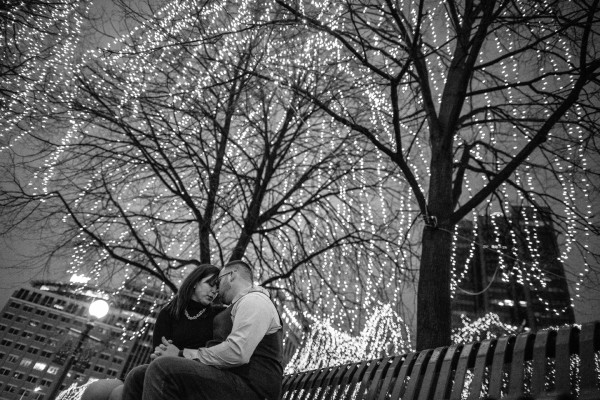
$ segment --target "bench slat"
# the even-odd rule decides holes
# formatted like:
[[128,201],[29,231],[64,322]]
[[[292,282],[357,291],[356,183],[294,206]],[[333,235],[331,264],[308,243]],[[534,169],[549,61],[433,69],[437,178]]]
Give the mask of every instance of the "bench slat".
[[492,364],[492,368],[490,376],[490,382],[488,396],[494,398],[500,398],[503,383],[504,373],[504,366],[508,359],[514,345],[515,337],[500,337],[497,342],[496,348],[494,352],[494,358]]
[[378,391],[378,387],[382,385],[382,376],[384,376],[387,371],[392,363],[394,356],[391,357],[387,357],[382,360],[373,377],[367,391],[366,396],[366,400],[375,400]]
[[360,365],[353,364],[355,365],[345,365],[342,374],[336,377],[334,385],[332,387],[331,394],[327,397],[333,399],[340,400],[348,383],[352,377],[352,375],[356,372]]
[[363,398],[365,393],[370,386],[371,381],[373,381],[375,376],[380,368],[384,368],[386,366],[382,362],[382,360],[378,360],[371,362],[366,371],[360,383],[359,390],[356,395],[356,398]]
[[549,357],[553,356],[551,349],[554,348],[556,341],[556,331],[541,331],[537,333],[534,344],[533,357],[533,369],[531,381],[531,395],[538,396],[546,391],[545,385],[546,377],[547,361]]
[[327,389],[325,381],[326,377],[331,373],[330,368],[322,368],[316,375],[314,379],[310,389],[307,388],[308,393],[304,398],[307,400],[316,400],[318,396],[320,396]]
[[390,392],[389,387],[395,382],[394,379],[397,375],[397,372],[405,360],[407,355],[402,355],[400,356],[395,356],[391,364],[386,371],[384,380],[381,386],[379,395],[377,400],[384,400],[388,398],[387,395]]
[[295,375],[291,375],[284,383],[284,385],[286,392],[284,398],[286,400],[291,400],[293,396],[294,391],[298,386],[302,380],[304,375],[300,374],[293,374]]
[[445,399],[448,397],[448,393],[450,389],[450,385],[452,381],[452,375],[457,363],[463,346],[461,345],[451,345],[445,354],[440,370],[437,381],[436,389],[434,395],[434,399]]
[[515,345],[513,350],[509,381],[509,387],[508,392],[509,396],[517,396],[523,394],[524,382],[525,361],[532,358],[531,357],[533,349],[534,335],[527,333],[523,333],[517,336]]
[[404,396],[409,399],[415,398],[417,392],[420,388],[420,386],[424,373],[426,367],[433,350],[426,350],[419,353],[417,358],[412,369],[406,390]]
[[479,343],[469,343],[464,346],[461,352],[458,363],[456,369],[451,391],[450,398],[452,400],[459,400],[462,398],[462,394],[464,387],[465,378],[470,364],[472,364],[472,361],[479,347]]
[[348,369],[346,365],[341,365],[335,368],[331,368],[327,375],[323,381],[323,389],[320,393],[316,400],[326,400],[329,393],[333,393],[337,384],[343,375]]
[[409,353],[404,361],[401,366],[392,391],[390,399],[392,400],[396,400],[401,398],[407,377],[410,373],[415,360],[418,353]]
[[430,399],[433,392],[434,386],[440,371],[442,363],[444,359],[447,348],[443,347],[435,349],[429,360],[425,373],[421,387],[418,400],[426,400]]
[[338,400],[340,400],[342,395],[345,393],[345,400],[351,400],[353,396],[353,392],[357,382],[361,379],[364,373],[370,362],[370,360],[366,360],[368,361],[363,361],[347,375],[339,386],[338,392],[336,398]]
[[581,360],[580,369],[581,373],[580,378],[580,393],[579,398],[583,400],[592,399],[600,399],[600,391],[596,369],[595,356],[596,352],[600,351],[600,322],[592,322],[582,326],[580,336],[580,343],[579,347]]
[[481,344],[477,353],[472,381],[469,390],[468,400],[477,400],[479,399],[485,377],[486,367],[491,363],[496,343],[496,340],[484,340]]
[[298,384],[296,388],[296,392],[291,400],[306,400],[310,393],[310,389],[314,386],[312,383],[321,370],[314,370],[309,373],[305,374],[304,378]]
[[570,387],[570,352],[573,340],[573,335],[575,331],[569,327],[564,327],[559,329],[557,335],[555,365],[556,372],[555,379],[555,388],[557,393],[560,393],[568,391]]

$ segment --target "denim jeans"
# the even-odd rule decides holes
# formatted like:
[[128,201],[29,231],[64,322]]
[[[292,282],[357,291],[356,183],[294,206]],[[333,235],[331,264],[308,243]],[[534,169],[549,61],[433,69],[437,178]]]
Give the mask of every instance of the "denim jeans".
[[125,380],[122,400],[260,400],[257,394],[247,385],[243,379],[227,370],[205,365],[197,361],[176,357],[161,357],[154,360],[149,364],[139,366],[131,370]]

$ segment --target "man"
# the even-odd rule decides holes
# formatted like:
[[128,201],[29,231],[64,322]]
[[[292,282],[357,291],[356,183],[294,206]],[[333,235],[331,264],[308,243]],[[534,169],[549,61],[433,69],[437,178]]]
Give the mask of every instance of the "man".
[[219,293],[223,302],[231,305],[218,316],[226,323],[217,328],[216,338],[225,340],[211,347],[196,349],[179,349],[165,340],[156,350],[154,359],[146,369],[142,385],[139,376],[127,376],[123,393],[123,400],[181,400],[185,399],[196,400],[238,400],[242,399],[255,400],[277,400],[280,395],[283,372],[282,359],[282,325],[277,310],[263,288],[253,286],[251,268],[244,261],[232,261],[221,270],[218,277]]

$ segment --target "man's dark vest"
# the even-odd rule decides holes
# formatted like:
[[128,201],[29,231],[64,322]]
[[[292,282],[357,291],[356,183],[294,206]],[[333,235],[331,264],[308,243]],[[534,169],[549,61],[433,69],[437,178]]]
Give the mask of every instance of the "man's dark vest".
[[[247,383],[261,398],[265,398],[269,400],[278,400],[280,396],[283,373],[283,329],[280,329],[274,333],[269,335],[265,335],[258,345],[251,357],[249,363],[241,366],[228,369],[244,379]],[[213,341],[206,346],[210,346],[224,341],[231,332],[233,325],[231,314],[233,304],[214,317],[213,326]]]

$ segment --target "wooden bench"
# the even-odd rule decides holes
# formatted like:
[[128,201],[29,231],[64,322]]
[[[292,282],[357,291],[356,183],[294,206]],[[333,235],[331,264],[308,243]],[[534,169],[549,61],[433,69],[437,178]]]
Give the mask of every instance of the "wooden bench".
[[283,400],[352,399],[383,400],[472,399],[511,399],[528,398],[543,399],[576,398],[584,400],[600,400],[600,322],[593,322],[580,327],[564,327],[556,331],[547,330],[462,345],[457,345],[356,363],[286,375],[283,383]]

